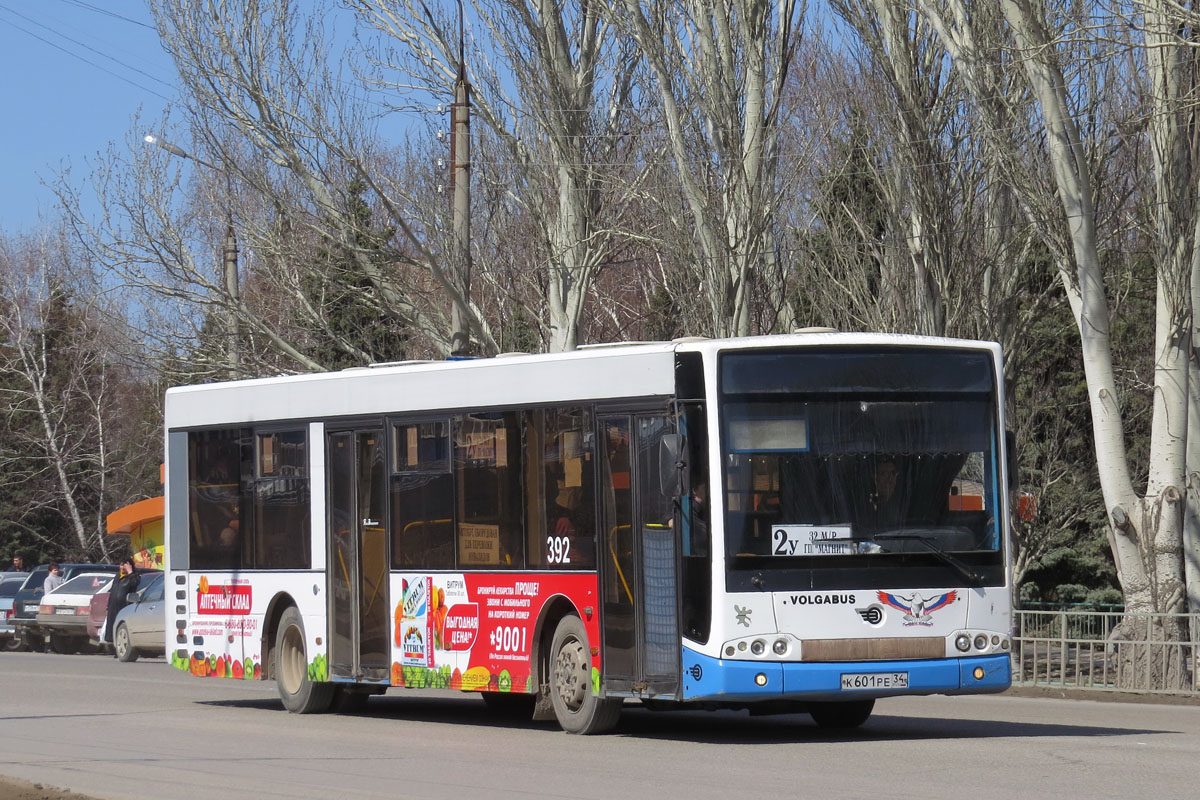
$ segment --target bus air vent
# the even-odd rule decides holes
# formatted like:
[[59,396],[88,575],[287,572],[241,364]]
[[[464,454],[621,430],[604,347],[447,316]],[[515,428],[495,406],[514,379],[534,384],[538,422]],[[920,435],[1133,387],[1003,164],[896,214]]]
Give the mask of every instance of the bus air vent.
[[805,662],[819,662],[924,659],[946,657],[946,643],[943,637],[916,637],[912,638],[880,638],[803,640],[801,644],[801,660]]

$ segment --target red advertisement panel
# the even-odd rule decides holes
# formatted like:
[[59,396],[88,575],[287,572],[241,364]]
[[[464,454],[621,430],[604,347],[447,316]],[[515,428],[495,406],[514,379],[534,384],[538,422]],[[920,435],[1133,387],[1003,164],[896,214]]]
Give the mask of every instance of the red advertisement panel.
[[393,575],[393,597],[398,599],[395,611],[394,653],[391,683],[402,686],[508,692],[531,692],[532,652],[542,609],[551,598],[563,596],[571,603],[584,624],[592,651],[593,685],[598,687],[600,662],[597,608],[597,580],[595,574],[469,574]]

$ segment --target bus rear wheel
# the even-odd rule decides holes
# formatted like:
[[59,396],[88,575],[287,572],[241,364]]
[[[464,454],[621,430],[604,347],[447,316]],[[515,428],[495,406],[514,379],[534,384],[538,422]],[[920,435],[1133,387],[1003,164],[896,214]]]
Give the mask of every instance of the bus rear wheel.
[[874,699],[856,701],[811,703],[808,708],[808,712],[819,727],[829,729],[838,729],[842,730],[856,728],[865,723],[871,714],[875,703]]
[[550,693],[555,715],[561,727],[568,733],[583,734],[603,733],[615,727],[621,712],[622,702],[621,698],[601,698],[593,693],[590,651],[586,630],[577,616],[568,616],[560,620],[555,631],[550,652]]
[[295,607],[290,607],[282,614],[276,634],[274,674],[279,695],[286,709],[294,713],[320,713],[328,710],[334,698],[335,688],[333,683],[313,682],[308,677],[308,661],[306,653],[306,638],[301,615]]

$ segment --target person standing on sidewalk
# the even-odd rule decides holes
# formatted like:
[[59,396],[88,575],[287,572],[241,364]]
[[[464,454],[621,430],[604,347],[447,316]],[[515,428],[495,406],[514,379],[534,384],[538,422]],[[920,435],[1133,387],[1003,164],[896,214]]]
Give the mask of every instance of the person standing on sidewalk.
[[120,572],[113,582],[109,592],[107,615],[104,637],[106,643],[112,645],[116,615],[127,605],[129,595],[138,589],[140,577],[135,571],[132,557],[125,557],[119,564]]
[[[48,573],[43,583],[43,598],[48,594],[63,584],[64,580],[61,574],[60,566],[57,562],[51,561],[48,566]],[[44,653],[53,653],[49,635],[46,635],[44,643]]]

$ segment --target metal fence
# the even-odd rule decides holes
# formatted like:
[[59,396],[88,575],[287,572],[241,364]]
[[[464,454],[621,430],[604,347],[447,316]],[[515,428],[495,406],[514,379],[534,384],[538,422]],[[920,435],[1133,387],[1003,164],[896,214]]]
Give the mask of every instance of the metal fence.
[[1014,610],[1013,685],[1093,690],[1200,695],[1200,614],[1178,615],[1126,613],[1122,611],[1060,610]]

